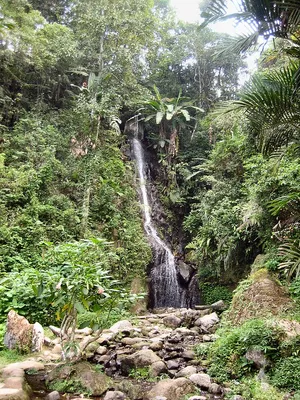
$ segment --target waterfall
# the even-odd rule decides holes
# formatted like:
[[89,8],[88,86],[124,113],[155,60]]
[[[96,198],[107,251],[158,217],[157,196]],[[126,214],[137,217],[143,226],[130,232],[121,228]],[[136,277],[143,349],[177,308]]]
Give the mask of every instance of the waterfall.
[[140,141],[135,137],[132,142],[133,151],[136,162],[141,196],[141,202],[143,207],[144,221],[144,228],[152,247],[154,258],[154,266],[150,272],[151,286],[154,307],[185,307],[186,299],[185,290],[180,287],[177,277],[177,273],[175,259],[170,249],[164,241],[160,238],[151,218],[151,204],[150,206],[147,190],[146,167],[144,159],[144,153]]

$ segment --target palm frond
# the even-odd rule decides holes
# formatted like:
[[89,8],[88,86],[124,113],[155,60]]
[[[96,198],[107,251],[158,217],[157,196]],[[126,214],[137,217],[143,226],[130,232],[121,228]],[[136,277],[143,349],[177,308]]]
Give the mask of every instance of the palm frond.
[[269,202],[268,207],[271,213],[271,214],[275,216],[279,214],[280,211],[287,208],[294,209],[296,204],[296,208],[300,209],[300,192],[293,192],[286,195],[281,196]]
[[280,263],[279,268],[284,270],[285,273],[289,279],[293,277],[294,275],[297,279],[300,275],[300,242],[298,241],[289,241],[287,242],[282,244],[279,248],[279,254],[282,258],[283,256],[283,261]]
[[236,37],[237,44],[232,47],[232,43],[228,49],[236,48],[237,52],[240,48],[244,52],[258,42],[259,35],[266,39],[271,36],[285,38],[289,38],[290,34],[297,30],[300,23],[300,9],[298,0],[242,0],[239,7],[240,11],[228,14],[228,6],[231,2],[228,0],[210,0],[201,15],[205,20],[201,26],[202,27],[218,20],[230,19],[234,19],[249,27],[252,32],[247,39],[245,36],[241,42],[241,37]]

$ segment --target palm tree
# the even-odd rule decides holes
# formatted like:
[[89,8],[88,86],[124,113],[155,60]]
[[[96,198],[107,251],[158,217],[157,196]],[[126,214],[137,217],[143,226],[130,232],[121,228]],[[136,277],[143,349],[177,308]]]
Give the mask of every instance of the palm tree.
[[296,72],[299,68],[300,63],[291,63],[290,65],[279,70],[254,76],[246,86],[240,96],[240,99],[221,105],[218,112],[223,113],[240,110],[244,111],[250,124],[250,130],[252,135],[258,139],[258,147],[264,153],[270,153],[284,145],[289,145],[298,138],[300,129],[300,104],[298,100],[299,90],[296,81]]
[[181,96],[181,91],[177,98],[162,98],[158,88],[154,85],[155,98],[144,103],[145,106],[142,110],[149,115],[145,118],[145,122],[155,119],[157,125],[159,125],[159,137],[163,148],[166,142],[169,142],[168,151],[168,157],[169,163],[175,157],[178,151],[178,136],[181,128],[185,126],[192,118],[188,110],[189,109],[193,109],[197,111],[205,111],[195,106],[194,107],[192,102]]
[[204,26],[217,20],[223,20],[231,18],[235,18],[239,22],[246,24],[249,29],[249,34],[238,35],[231,43],[230,48],[238,52],[243,52],[247,50],[258,42],[259,37],[266,39],[270,37],[279,37],[291,41],[293,45],[298,47],[297,51],[300,58],[300,33],[299,29],[300,23],[300,5],[298,0],[243,0],[233,2],[238,8],[237,13],[227,14],[228,7],[232,1],[230,0],[209,0],[207,5],[201,15],[205,20],[202,25]]

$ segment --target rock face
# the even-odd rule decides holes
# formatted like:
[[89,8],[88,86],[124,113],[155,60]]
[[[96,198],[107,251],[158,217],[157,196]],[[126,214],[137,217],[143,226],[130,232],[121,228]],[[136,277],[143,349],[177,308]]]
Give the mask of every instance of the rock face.
[[163,380],[158,383],[147,393],[146,398],[148,400],[153,400],[158,397],[162,398],[163,397],[167,400],[179,400],[189,393],[192,393],[194,390],[194,386],[188,379],[184,378],[178,378],[176,379],[169,379]]
[[20,316],[12,309],[8,314],[6,327],[6,331],[4,339],[4,345],[10,349],[14,349],[17,348],[22,351],[26,352],[30,351],[32,347],[33,329],[33,325],[29,323],[29,321],[24,317]]

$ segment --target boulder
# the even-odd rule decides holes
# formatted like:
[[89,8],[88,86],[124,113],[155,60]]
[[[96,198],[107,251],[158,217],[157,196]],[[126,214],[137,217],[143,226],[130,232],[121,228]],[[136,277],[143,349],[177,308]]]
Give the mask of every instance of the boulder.
[[172,360],[168,360],[167,363],[167,368],[170,370],[174,369],[178,369],[179,368],[179,364],[178,360],[174,359],[170,359]]
[[181,325],[182,321],[180,318],[173,314],[171,314],[163,318],[163,324],[168,327],[174,328],[178,328]]
[[189,360],[193,360],[195,358],[195,354],[193,350],[185,350],[184,352],[183,350],[182,356],[184,359]]
[[87,336],[92,334],[93,333],[93,329],[88,327],[86,327],[82,329],[77,329],[75,330],[75,334],[80,335],[82,335]]
[[119,391],[115,390],[117,391],[108,391],[105,395],[104,400],[125,400],[126,396],[123,392]]
[[192,375],[197,373],[197,371],[196,367],[192,366],[187,366],[179,371],[176,375],[177,378],[182,377],[190,377]]
[[29,370],[35,370],[39,371],[44,369],[44,364],[40,363],[42,362],[32,361],[28,360],[28,361],[19,362],[7,365],[7,366],[3,368],[1,372],[2,374],[2,378],[10,377],[23,376],[24,376],[24,371]]
[[6,327],[6,331],[4,339],[4,344],[7,348],[12,349],[16,348],[24,352],[30,351],[32,347],[33,327],[25,317],[18,315],[13,309],[8,313]]
[[103,373],[95,371],[89,363],[85,362],[80,362],[82,363],[60,365],[53,369],[48,375],[46,381],[47,385],[52,385],[59,382],[71,379],[81,384],[83,388],[84,388],[93,396],[100,396],[104,394],[111,386],[111,382],[110,378]]
[[219,318],[217,314],[215,312],[210,314],[209,314],[199,318],[195,321],[195,325],[198,326],[199,326],[207,332],[208,331],[212,328],[219,322]]
[[207,390],[210,388],[211,382],[210,376],[206,374],[202,373],[195,373],[197,374],[193,374],[189,377],[190,381],[191,381],[200,388],[203,389]]
[[33,325],[32,334],[32,343],[31,348],[32,352],[40,352],[44,343],[44,338],[45,338],[44,334],[44,330],[42,326],[37,322]]
[[103,331],[101,335],[96,341],[101,345],[106,345],[108,344],[115,339],[117,333],[108,331]]
[[60,398],[60,393],[57,391],[53,391],[47,394],[49,395],[46,396],[46,400],[59,400]]
[[107,352],[107,348],[104,346],[98,346],[96,350],[96,353],[100,355],[105,355]]
[[226,309],[226,306],[223,300],[220,300],[216,302],[212,304],[211,303],[211,308],[216,311],[222,311]]
[[245,357],[248,361],[252,361],[255,366],[260,369],[261,368],[263,368],[269,364],[269,362],[266,357],[262,350],[250,349],[246,352]]
[[221,386],[216,383],[211,383],[211,384],[208,389],[209,393],[213,394],[217,394],[215,395],[222,393],[222,389]]
[[119,360],[120,362],[121,371],[125,374],[129,374],[130,370],[134,368],[140,368],[150,366],[155,363],[161,361],[162,361],[161,358],[156,355],[152,350],[148,349],[144,350],[140,350],[136,352],[131,355],[122,355]]
[[109,330],[117,334],[117,333],[122,332],[120,333],[126,332],[128,333],[134,329],[131,323],[127,320],[123,320],[119,321],[112,326],[111,326]]
[[153,400],[158,397],[164,397],[168,400],[179,400],[189,393],[192,393],[194,390],[194,386],[188,379],[184,378],[179,378],[175,379],[169,379],[163,380],[159,382],[147,393],[145,397],[148,400]]
[[162,361],[158,361],[151,364],[151,366],[149,368],[150,376],[152,377],[156,377],[163,373],[165,373],[167,372],[167,368],[165,363]]
[[191,277],[195,271],[195,269],[191,266],[185,263],[181,260],[179,260],[177,264],[178,268],[178,272],[180,277],[182,278],[185,283],[187,283],[190,281]]

